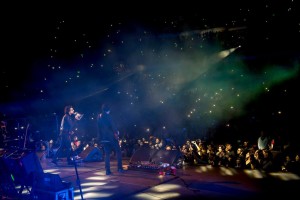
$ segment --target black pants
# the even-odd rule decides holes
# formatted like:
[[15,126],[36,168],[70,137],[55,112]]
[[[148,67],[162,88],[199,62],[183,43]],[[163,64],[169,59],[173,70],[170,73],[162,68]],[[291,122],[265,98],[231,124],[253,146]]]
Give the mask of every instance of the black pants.
[[122,158],[121,149],[119,145],[118,141],[112,141],[110,142],[103,142],[102,144],[104,149],[105,157],[105,168],[107,172],[110,172],[110,155],[113,149],[115,151],[117,160],[118,169],[122,169]]
[[65,152],[67,157],[67,160],[70,161],[71,161],[72,148],[71,143],[71,138],[69,134],[67,133],[62,133],[60,137],[61,137],[60,144],[59,148],[58,149],[53,158],[53,160],[57,160],[59,156],[62,152]]

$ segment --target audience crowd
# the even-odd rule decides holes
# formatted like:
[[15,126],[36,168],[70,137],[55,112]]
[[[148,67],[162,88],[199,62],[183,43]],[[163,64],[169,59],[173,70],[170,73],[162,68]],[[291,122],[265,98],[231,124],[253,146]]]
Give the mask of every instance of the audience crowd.
[[260,135],[254,143],[247,140],[243,141],[239,141],[234,143],[228,142],[216,144],[212,141],[208,142],[201,139],[186,139],[182,145],[177,145],[175,141],[169,138],[162,138],[151,136],[147,139],[146,138],[126,140],[120,140],[120,146],[121,144],[123,154],[128,157],[132,156],[136,150],[142,147],[159,150],[159,149],[180,151],[182,158],[183,165],[211,165],[217,167],[222,166],[240,169],[253,169],[262,170],[266,172],[272,172],[276,171],[291,172],[300,175],[300,149],[295,148],[288,144],[282,144],[274,139],[266,135],[264,131],[261,131]]

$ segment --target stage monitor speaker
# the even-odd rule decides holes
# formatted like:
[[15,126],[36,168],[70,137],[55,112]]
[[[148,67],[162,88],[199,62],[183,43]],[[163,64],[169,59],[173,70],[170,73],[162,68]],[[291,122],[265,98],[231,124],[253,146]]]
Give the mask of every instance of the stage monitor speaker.
[[[15,149],[17,150],[9,150],[3,155],[2,159],[2,165],[4,164],[6,171],[7,174],[9,174],[15,186],[20,185],[18,193],[22,194],[24,187],[28,188],[29,186],[33,186],[34,179],[39,173],[43,172],[43,170],[40,162],[35,152],[30,152],[30,151]],[[4,177],[4,178],[8,185],[11,185],[10,179],[6,179],[9,177]],[[9,189],[5,189],[9,191],[11,190]]]
[[55,191],[59,191],[63,189],[66,189],[66,187],[63,183],[59,175],[60,174],[43,173],[39,173],[36,177],[34,182],[33,189],[36,190],[40,190]]
[[151,157],[155,154],[157,150],[155,149],[151,149],[150,147],[146,147],[142,146],[136,150],[133,154],[129,161],[129,163],[133,164],[142,163],[146,163],[151,161]]
[[101,150],[97,147],[93,147],[89,146],[78,155],[84,162],[93,162],[102,161],[103,159],[103,154]]
[[8,169],[14,178],[16,183],[18,183],[23,184],[28,186],[32,186],[33,178],[37,173],[39,173],[43,172],[43,170],[40,162],[35,152],[30,152],[19,150],[17,150],[13,152],[9,154],[8,154],[4,157],[4,161]]
[[27,155],[21,158],[22,167],[24,168],[24,171],[26,175],[29,175],[33,173],[42,173],[43,171],[40,161],[40,160],[35,152],[32,152]]
[[18,195],[18,193],[14,184],[12,177],[10,176],[10,172],[5,163],[4,158],[5,157],[0,157],[0,193],[0,200],[1,198],[2,200],[1,195],[11,197],[17,197]]
[[170,165],[177,165],[177,162],[178,160],[181,156],[181,152],[178,150],[169,150],[159,149],[151,158],[151,162],[155,164],[168,163]]

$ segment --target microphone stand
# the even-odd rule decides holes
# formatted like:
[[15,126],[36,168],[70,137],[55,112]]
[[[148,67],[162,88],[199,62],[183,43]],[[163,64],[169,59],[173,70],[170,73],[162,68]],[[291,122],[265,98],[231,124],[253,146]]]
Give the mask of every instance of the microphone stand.
[[[83,198],[83,195],[80,181],[79,174],[78,176],[77,163],[75,157],[74,151],[72,151],[73,157],[74,166],[76,174],[77,179],[76,182],[79,188],[81,197],[81,200],[85,200]],[[82,117],[83,115],[76,112],[73,114],[75,114],[75,120],[76,118],[78,122]],[[76,117],[77,115],[78,117],[77,119]]]
[[27,137],[29,125],[29,122],[27,125],[24,141],[23,145],[23,149],[24,151],[26,147]]
[[75,159],[75,156],[73,156],[73,160],[76,174],[77,180],[76,178],[76,182],[78,186],[80,191],[81,199],[84,200],[83,197],[83,195],[80,181],[77,168],[77,163]]

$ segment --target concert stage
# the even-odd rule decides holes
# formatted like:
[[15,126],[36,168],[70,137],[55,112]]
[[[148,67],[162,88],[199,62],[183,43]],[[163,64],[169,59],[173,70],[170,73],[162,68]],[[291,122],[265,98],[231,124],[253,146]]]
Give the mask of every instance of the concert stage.
[[[275,197],[283,194],[289,196],[296,195],[300,187],[300,179],[297,175],[283,172],[275,173],[265,173],[261,171],[236,169],[221,167],[214,167],[207,165],[184,165],[171,173],[161,173],[159,169],[155,168],[148,168],[131,167],[130,162],[131,158],[123,157],[123,161],[124,173],[118,173],[116,169],[116,160],[112,157],[112,175],[105,176],[104,161],[83,162],[79,162],[75,165],[68,165],[64,159],[58,162],[58,166],[51,163],[51,159],[42,154],[38,154],[43,173],[58,174],[61,179],[64,183],[69,183],[75,200],[84,199],[118,199],[122,200],[141,199],[167,200],[168,199],[252,199],[264,196],[269,197]],[[15,199],[33,199],[30,195],[32,188],[25,188],[22,191]],[[15,198],[2,195],[2,199],[13,199]]]

